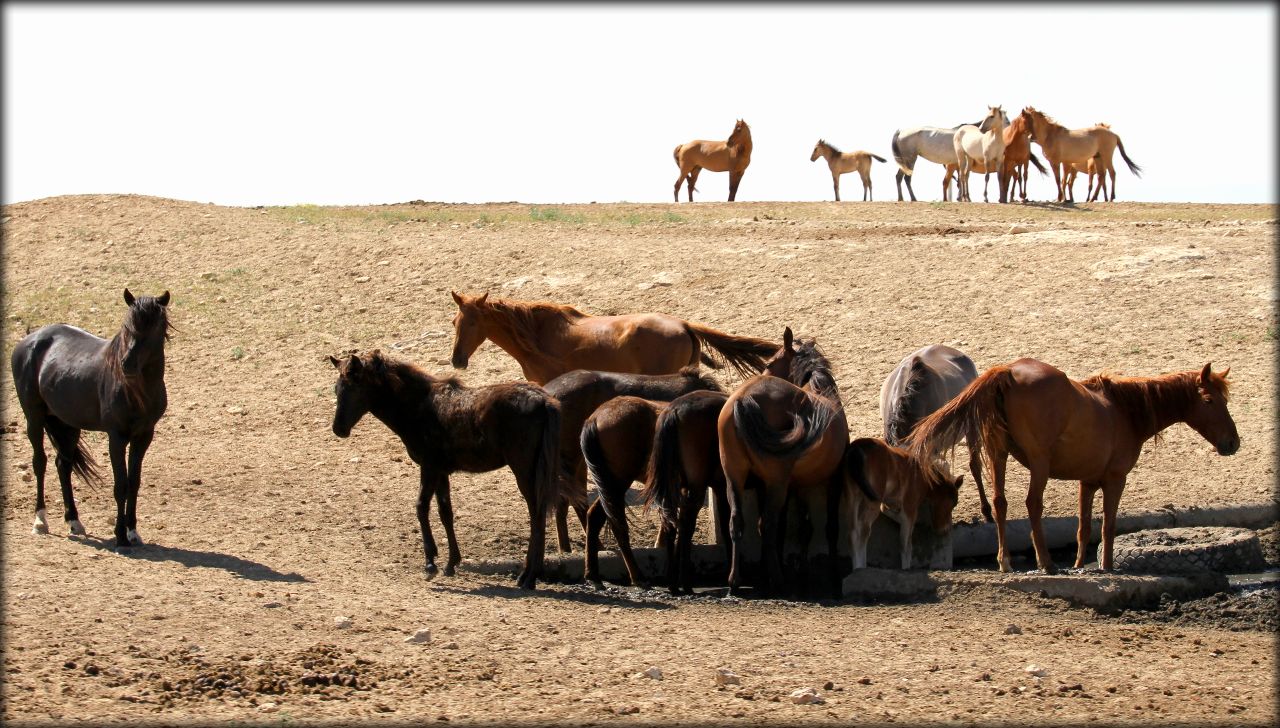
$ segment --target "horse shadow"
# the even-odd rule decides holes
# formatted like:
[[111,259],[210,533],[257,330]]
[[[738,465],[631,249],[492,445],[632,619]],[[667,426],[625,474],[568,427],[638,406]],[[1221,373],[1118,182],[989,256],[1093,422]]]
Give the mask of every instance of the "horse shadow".
[[1058,211],[1075,212],[1088,210],[1088,207],[1080,207],[1086,203],[1039,201],[1035,201],[1029,199],[1016,204],[1023,206]]
[[198,551],[149,543],[141,547],[116,548],[114,538],[106,539],[83,535],[75,540],[99,550],[136,560],[156,562],[173,561],[187,568],[205,568],[222,569],[240,578],[254,581],[304,583],[311,580],[295,572],[282,573],[264,564],[234,556],[211,551]]
[[624,609],[665,610],[675,608],[674,605],[661,600],[637,595],[622,595],[605,592],[587,591],[583,588],[570,587],[558,589],[541,588],[532,591],[513,586],[497,584],[484,584],[470,587],[458,586],[436,583],[435,590],[451,593],[515,600],[526,600],[532,598],[549,599],[591,605],[606,606]]

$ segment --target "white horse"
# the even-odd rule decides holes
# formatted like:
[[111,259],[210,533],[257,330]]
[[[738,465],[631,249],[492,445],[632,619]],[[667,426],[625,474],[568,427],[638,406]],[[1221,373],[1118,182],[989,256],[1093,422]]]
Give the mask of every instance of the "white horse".
[[[898,129],[894,133],[891,146],[894,158],[899,167],[895,177],[899,201],[903,201],[902,190],[902,183],[905,178],[911,201],[916,201],[911,182],[915,164],[919,157],[944,166],[957,163],[954,141],[956,131],[966,125],[962,124],[950,128],[928,127],[928,126]],[[979,125],[984,132],[990,124],[990,119],[984,119]],[[943,180],[944,199],[947,194],[948,179]]]
[[993,170],[997,173],[1001,203],[1007,202],[1008,179],[1003,170],[1003,160],[1005,147],[1004,130],[1009,121],[1000,106],[989,107],[989,112],[982,125],[965,125],[956,130],[953,141],[954,153],[959,167],[957,181],[957,201],[971,201],[969,190],[969,174],[975,163],[983,169],[985,181]]

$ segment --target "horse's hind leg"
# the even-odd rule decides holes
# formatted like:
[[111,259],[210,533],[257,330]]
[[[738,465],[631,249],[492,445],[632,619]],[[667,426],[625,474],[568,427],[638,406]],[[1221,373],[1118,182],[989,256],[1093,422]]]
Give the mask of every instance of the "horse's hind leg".
[[416,506],[416,512],[422,536],[425,562],[425,573],[427,579],[432,579],[437,575],[438,569],[435,560],[438,554],[438,550],[429,523],[429,512],[431,499],[436,493],[440,478],[433,472],[429,472],[425,467],[420,470],[420,490]]
[[555,521],[557,530],[558,548],[560,552],[565,553],[571,551],[571,542],[568,531],[567,520],[567,515],[569,507],[568,501],[562,498],[557,502],[555,512]]
[[72,487],[73,456],[78,450],[81,431],[67,425],[57,418],[50,415],[45,420],[45,428],[54,442],[56,451],[55,464],[60,484],[64,506],[64,520],[71,535],[86,535],[86,530],[79,520]]
[[442,475],[436,491],[436,499],[439,517],[446,534],[449,555],[443,572],[444,576],[454,576],[457,566],[461,561],[460,550],[457,543],[454,526],[454,514],[451,501],[450,483],[447,475]]
[[696,166],[688,173],[687,180],[688,201],[692,203],[697,180],[702,169],[701,167]]
[[38,535],[48,534],[44,485],[47,463],[47,457],[44,447],[44,427],[40,417],[27,414],[27,435],[33,449],[32,468],[36,483],[35,516],[31,533]]
[[598,500],[587,509],[586,546],[584,558],[584,579],[598,589],[603,589],[603,584],[600,578],[598,565],[599,551],[602,547],[600,539],[600,534],[607,520],[603,504]]
[[872,200],[872,184],[869,172],[864,172],[860,174],[864,188],[864,202]]
[[1042,522],[1043,504],[1043,493],[1048,481],[1047,463],[1043,464],[1035,463],[1036,467],[1029,468],[1030,472],[1029,486],[1026,504],[1032,539],[1038,566],[1047,574],[1051,575],[1056,573],[1056,568],[1052,561],[1044,535]]
[[969,429],[966,438],[966,445],[969,452],[969,468],[975,482],[980,498],[980,508],[985,522],[990,523],[994,521],[991,506],[988,500],[982,478],[982,466],[980,452],[982,445],[976,426]]
[[143,542],[137,531],[137,497],[140,489],[141,465],[146,452],[153,438],[153,431],[149,430],[136,436],[130,440],[127,475],[129,486],[126,508],[126,536],[130,546],[142,546]]
[[993,473],[993,494],[992,503],[994,510],[997,534],[998,548],[997,556],[1000,571],[1006,573],[1012,570],[1007,548],[1006,533],[1007,501],[1005,495],[1005,477],[1007,462],[1007,451],[1003,450],[990,454]]

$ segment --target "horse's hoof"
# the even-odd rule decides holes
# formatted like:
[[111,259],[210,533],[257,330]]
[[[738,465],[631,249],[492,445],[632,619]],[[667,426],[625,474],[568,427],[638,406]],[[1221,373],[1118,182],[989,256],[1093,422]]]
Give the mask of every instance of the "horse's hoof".
[[141,546],[145,545],[137,531],[133,529],[129,529],[127,533],[127,538],[131,546]]
[[78,519],[74,519],[67,522],[68,527],[71,535],[82,536],[88,534],[85,528]]
[[433,563],[428,563],[425,568],[425,576],[428,581],[433,580],[437,576],[438,572],[438,567]]
[[1053,564],[1049,564],[1041,568],[1046,575],[1057,575],[1058,571],[1057,567]]
[[445,567],[443,571],[443,575],[447,577],[451,577],[455,575],[456,569],[454,565],[450,564]]
[[604,591],[605,587],[601,579],[595,578],[587,579],[596,591]]

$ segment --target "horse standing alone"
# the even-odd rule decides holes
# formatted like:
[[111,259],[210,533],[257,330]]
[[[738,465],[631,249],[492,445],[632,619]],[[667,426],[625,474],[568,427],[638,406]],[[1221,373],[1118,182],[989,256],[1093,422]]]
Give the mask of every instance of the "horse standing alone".
[[810,160],[815,162],[819,156],[826,158],[832,177],[835,196],[835,201],[840,202],[839,187],[841,174],[857,171],[864,187],[864,201],[870,201],[872,186],[870,175],[872,158],[883,163],[888,161],[877,155],[865,151],[843,152],[823,139],[819,139],[814,148]]
[[732,132],[726,141],[695,140],[676,146],[673,153],[675,162],[679,168],[679,175],[674,188],[674,201],[679,202],[678,194],[682,183],[687,183],[688,202],[692,202],[695,184],[700,172],[704,169],[714,172],[730,172],[728,201],[734,201],[740,181],[750,162],[752,150],[752,141],[749,127],[742,119],[738,119]]
[[29,334],[14,347],[11,360],[14,384],[27,424],[27,435],[33,449],[32,465],[36,481],[36,515],[33,533],[48,533],[45,511],[44,480],[47,461],[43,441],[46,431],[56,450],[55,464],[62,490],[65,520],[72,535],[87,533],[79,520],[70,480],[73,471],[91,483],[101,479],[95,462],[80,438],[82,430],[107,431],[117,510],[114,532],[117,547],[144,545],[137,531],[136,505],[140,486],[142,461],[153,438],[155,426],[167,407],[167,393],[164,381],[164,347],[172,328],[166,313],[171,294],[135,297],[126,287],[123,297],[129,308],[121,330],[109,341],[67,324],[51,324]]

